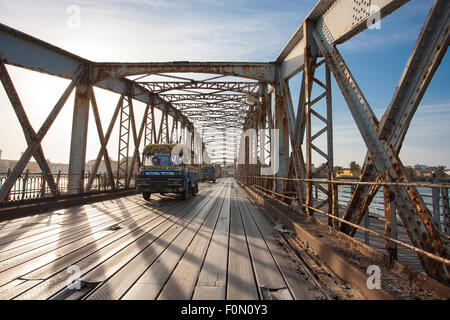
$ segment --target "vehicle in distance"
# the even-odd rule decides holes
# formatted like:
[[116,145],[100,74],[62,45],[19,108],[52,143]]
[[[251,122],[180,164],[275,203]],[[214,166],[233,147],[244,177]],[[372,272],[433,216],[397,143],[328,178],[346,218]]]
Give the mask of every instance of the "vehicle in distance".
[[214,165],[203,165],[201,171],[201,181],[205,182],[206,181],[210,181],[214,183],[216,182],[216,169]]

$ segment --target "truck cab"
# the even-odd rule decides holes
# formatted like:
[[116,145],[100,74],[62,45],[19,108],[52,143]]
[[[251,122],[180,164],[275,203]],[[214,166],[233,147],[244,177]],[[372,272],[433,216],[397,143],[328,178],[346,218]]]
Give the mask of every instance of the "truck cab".
[[[173,162],[172,152],[177,145],[173,144],[150,144],[145,147],[142,155],[143,161],[143,165],[140,169],[136,180],[137,190],[143,194],[143,198],[148,201],[153,193],[158,193],[162,194],[169,193],[176,193],[181,194],[183,198],[187,200],[191,195],[194,196],[198,191],[198,168],[194,165],[184,163],[180,161],[175,161],[176,163],[180,162],[180,165]],[[183,150],[177,155],[179,158],[183,157]],[[191,150],[191,164],[193,161],[194,154]]]
[[204,181],[210,181],[214,183],[216,182],[216,170],[214,165],[203,165],[201,169],[201,180]]

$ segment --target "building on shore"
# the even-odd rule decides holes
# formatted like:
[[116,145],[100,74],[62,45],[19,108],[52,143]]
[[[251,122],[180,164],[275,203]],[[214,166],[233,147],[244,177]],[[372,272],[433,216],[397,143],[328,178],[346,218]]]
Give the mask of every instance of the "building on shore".
[[[0,159],[0,174],[5,174],[9,172],[7,171],[12,171],[16,165],[18,161],[19,160],[17,160]],[[41,173],[41,170],[39,166],[36,162],[30,161],[26,166],[24,170],[24,172],[28,170],[30,174],[31,173]]]
[[434,172],[435,173],[438,169],[438,168],[433,166],[429,166],[416,164],[413,168],[414,168],[414,174],[416,178],[423,179],[428,179],[432,178]]
[[349,169],[343,168],[345,169],[337,170],[336,173],[336,178],[353,178],[355,177],[352,171]]
[[[93,172],[96,160],[91,160],[86,163],[85,170],[86,173]],[[104,160],[101,160],[99,167],[97,171],[97,174],[102,174],[107,173],[107,169]],[[113,160],[110,157],[110,162],[113,174],[116,174],[117,172],[117,168],[118,162]],[[128,160],[131,162],[131,159]],[[137,167],[135,164],[135,168]]]

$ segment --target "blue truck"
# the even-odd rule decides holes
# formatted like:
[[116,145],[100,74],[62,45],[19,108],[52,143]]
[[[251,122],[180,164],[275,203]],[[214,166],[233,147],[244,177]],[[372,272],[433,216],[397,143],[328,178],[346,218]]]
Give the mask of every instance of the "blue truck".
[[216,169],[214,165],[203,165],[201,169],[201,181],[210,181],[214,183],[216,182]]
[[[172,163],[172,152],[176,145],[174,144],[150,144],[145,147],[143,151],[143,166],[139,171],[136,182],[137,190],[143,194],[143,198],[148,201],[153,193],[158,193],[162,194],[169,193],[177,193],[182,195],[183,199],[187,200],[191,195],[194,196],[198,191],[198,180],[199,171],[197,166],[183,163],[178,164]],[[191,150],[191,160],[193,160],[194,153]],[[182,150],[178,157],[183,157]]]

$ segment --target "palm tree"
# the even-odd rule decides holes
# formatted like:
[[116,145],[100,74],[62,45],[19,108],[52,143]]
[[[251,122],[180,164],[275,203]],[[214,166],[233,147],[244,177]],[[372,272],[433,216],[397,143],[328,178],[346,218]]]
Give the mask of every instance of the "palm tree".
[[413,167],[409,166],[405,167],[406,174],[408,178],[412,181],[416,180],[415,179],[415,172]]
[[446,171],[446,166],[438,166],[436,171],[436,175],[439,179],[443,179],[447,178],[448,175],[447,175],[445,171]]
[[358,164],[354,161],[352,161],[349,165],[351,173],[352,171],[353,176],[355,176],[359,175],[359,174],[361,170],[361,168],[359,164]]

